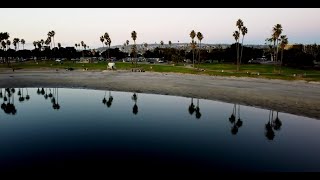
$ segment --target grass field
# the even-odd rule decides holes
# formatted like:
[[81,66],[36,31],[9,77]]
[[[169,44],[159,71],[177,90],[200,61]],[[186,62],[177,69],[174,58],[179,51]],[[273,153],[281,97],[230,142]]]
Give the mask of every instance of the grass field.
[[[253,77],[273,79],[299,80],[314,81],[320,81],[320,70],[306,70],[293,68],[283,67],[281,74],[274,73],[274,65],[265,65],[257,64],[241,65],[239,73],[235,71],[237,65],[231,64],[200,64],[198,68],[193,68],[189,65],[179,64],[180,65],[158,64],[138,64],[137,68],[144,69],[145,71],[164,72],[186,73],[193,74],[197,74],[217,76],[225,76],[248,77]],[[11,65],[16,69],[25,69],[48,68],[58,69],[69,68],[79,69],[88,68],[88,70],[107,70],[107,62],[91,63],[76,63],[69,61],[64,61],[63,64],[53,61],[42,61],[38,63],[31,61],[26,61],[28,62],[14,63]],[[130,63],[132,62],[116,62],[117,69],[122,70],[130,70],[136,66]],[[0,69],[8,68],[7,64],[0,64]]]

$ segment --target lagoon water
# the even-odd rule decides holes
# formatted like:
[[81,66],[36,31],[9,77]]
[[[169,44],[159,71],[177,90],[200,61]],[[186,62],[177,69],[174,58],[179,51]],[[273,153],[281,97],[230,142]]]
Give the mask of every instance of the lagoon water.
[[33,172],[82,171],[100,171],[105,170],[126,172],[185,173],[209,173],[215,171],[320,171],[320,120],[264,109],[209,100],[171,96],[124,92],[78,89],[56,88],[11,88],[7,91],[2,87],[0,118],[0,172],[23,171]]

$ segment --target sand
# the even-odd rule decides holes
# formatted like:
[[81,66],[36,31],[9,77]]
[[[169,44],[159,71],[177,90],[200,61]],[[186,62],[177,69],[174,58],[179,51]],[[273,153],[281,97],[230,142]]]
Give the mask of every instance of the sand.
[[87,71],[77,70],[73,71],[45,69],[17,70],[13,72],[9,69],[0,69],[0,87],[57,87],[94,89],[133,92],[159,94],[207,99],[252,106],[284,112],[313,118],[320,119],[320,83],[316,82],[297,81],[275,80],[256,78],[227,77],[185,74],[148,72],[114,71]]

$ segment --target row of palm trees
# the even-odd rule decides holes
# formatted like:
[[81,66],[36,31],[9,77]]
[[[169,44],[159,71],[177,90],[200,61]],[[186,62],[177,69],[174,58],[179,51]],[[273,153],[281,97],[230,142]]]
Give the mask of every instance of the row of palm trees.
[[[242,57],[243,47],[244,36],[248,33],[248,30],[241,19],[238,19],[236,23],[236,25],[238,28],[238,30],[234,31],[233,36],[235,38],[236,42],[237,59],[236,61],[237,67],[237,71],[239,71],[240,66]],[[241,35],[242,34],[242,42],[241,44],[239,43]],[[240,44],[241,46],[241,52],[240,49]],[[241,31],[241,34],[240,33]]]
[[195,67],[194,62],[195,64],[194,57],[194,52],[196,48],[196,44],[197,44],[195,40],[193,39],[197,36],[200,46],[199,45],[198,55],[199,59],[198,61],[198,65],[200,62],[200,58],[201,42],[203,38],[204,38],[201,32],[196,33],[194,30],[192,30],[189,35],[190,35],[191,39],[192,39],[191,44],[190,43],[193,53],[193,67]]
[[[283,51],[285,47],[288,43],[288,38],[286,35],[282,35],[283,29],[281,24],[277,24],[272,28],[272,32],[271,37],[266,39],[266,41],[274,45],[272,46],[270,45],[273,52],[272,54],[273,60],[274,61],[276,62],[275,65],[279,65],[278,73],[281,74],[281,70],[283,58]],[[278,53],[280,48],[281,50],[281,57],[279,62],[278,58]],[[275,69],[274,70],[275,72]]]

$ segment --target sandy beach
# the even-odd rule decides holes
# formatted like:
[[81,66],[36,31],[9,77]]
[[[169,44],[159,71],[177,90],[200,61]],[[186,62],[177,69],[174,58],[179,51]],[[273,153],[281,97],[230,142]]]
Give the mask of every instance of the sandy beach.
[[105,90],[133,92],[159,94],[180,96],[214,100],[258,107],[266,109],[272,109],[278,111],[320,119],[320,83],[316,82],[294,81],[274,80],[251,78],[225,77],[184,74],[168,73],[143,72],[117,71],[84,71],[78,70],[72,71],[48,69],[43,69],[17,70],[13,72],[9,69],[0,69],[0,87],[56,87],[96,89]]

